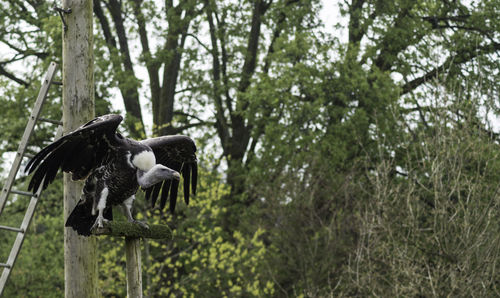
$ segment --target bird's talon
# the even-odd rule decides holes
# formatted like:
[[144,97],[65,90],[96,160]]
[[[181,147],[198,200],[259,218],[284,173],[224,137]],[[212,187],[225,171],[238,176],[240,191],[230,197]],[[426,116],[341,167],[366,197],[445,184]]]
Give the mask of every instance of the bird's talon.
[[104,224],[109,222],[111,221],[104,218],[97,218],[95,222],[92,226],[90,230],[91,231],[95,231],[95,230],[104,228]]
[[97,222],[95,222],[90,229],[91,232],[94,232],[97,228],[98,230],[99,226]]

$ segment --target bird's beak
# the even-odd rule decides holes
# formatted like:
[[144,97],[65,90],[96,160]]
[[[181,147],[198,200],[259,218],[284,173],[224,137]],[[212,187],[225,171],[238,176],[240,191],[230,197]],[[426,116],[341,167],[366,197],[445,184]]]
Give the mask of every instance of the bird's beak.
[[180,180],[180,174],[176,171],[174,171],[172,175],[173,178],[177,180]]

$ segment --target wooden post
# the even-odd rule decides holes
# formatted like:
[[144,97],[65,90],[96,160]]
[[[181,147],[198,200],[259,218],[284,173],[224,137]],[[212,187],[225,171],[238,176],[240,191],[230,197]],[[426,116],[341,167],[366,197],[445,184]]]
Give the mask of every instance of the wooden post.
[[116,237],[125,237],[126,265],[127,287],[127,297],[143,297],[142,286],[142,279],[140,242],[140,238],[163,239],[172,240],[172,230],[166,225],[149,225],[148,229],[134,223],[119,221],[104,222],[104,228],[100,228],[93,231],[94,235],[104,235]]
[[[93,13],[92,0],[62,0],[62,9],[66,10],[71,9],[70,13],[66,12],[62,14],[67,26],[63,31],[62,71],[63,91],[63,129],[66,134],[88,121],[94,118],[94,90],[93,67]],[[98,297],[97,248],[96,237],[79,237],[72,228],[65,228],[64,235],[65,283],[65,297]],[[71,181],[71,175],[64,173],[64,218],[66,219],[78,201],[83,187],[83,183]]]
[[127,290],[127,297],[134,297],[141,298],[143,297],[142,288],[142,280],[141,259],[140,242],[140,238],[130,237],[125,237],[126,263]]

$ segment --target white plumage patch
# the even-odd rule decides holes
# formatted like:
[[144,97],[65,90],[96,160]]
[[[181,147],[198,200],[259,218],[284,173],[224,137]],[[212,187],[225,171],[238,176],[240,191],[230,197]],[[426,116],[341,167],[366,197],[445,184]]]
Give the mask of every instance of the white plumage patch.
[[107,198],[109,191],[107,187],[106,187],[102,190],[99,201],[98,202],[97,209],[100,210],[100,211],[105,209],[106,205]]
[[131,168],[135,168],[134,164],[132,163],[131,158],[132,155],[129,151],[126,155],[126,160],[128,164]]
[[151,151],[144,151],[134,156],[132,160],[132,164],[143,171],[149,171],[156,163],[156,159],[154,153]]

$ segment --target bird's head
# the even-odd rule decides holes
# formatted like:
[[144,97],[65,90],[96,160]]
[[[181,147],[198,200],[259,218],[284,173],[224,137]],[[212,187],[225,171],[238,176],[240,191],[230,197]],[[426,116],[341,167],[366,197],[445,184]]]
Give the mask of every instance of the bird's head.
[[160,164],[157,164],[151,168],[152,174],[155,178],[156,179],[158,179],[158,182],[163,180],[172,179],[180,180],[180,174],[176,171],[165,166]]
[[141,187],[146,188],[164,180],[173,179],[180,180],[180,174],[176,171],[165,166],[160,164],[155,164],[150,170],[146,172],[138,169],[137,175],[139,184]]

